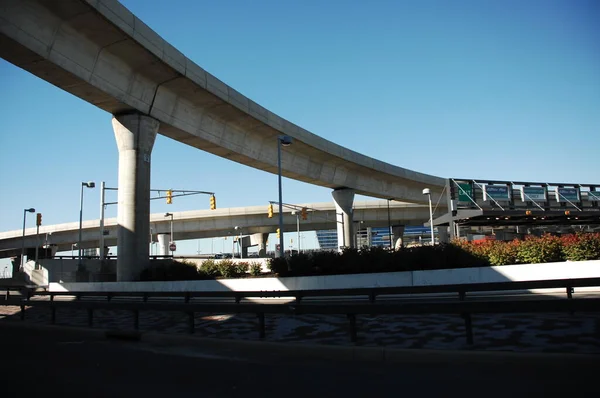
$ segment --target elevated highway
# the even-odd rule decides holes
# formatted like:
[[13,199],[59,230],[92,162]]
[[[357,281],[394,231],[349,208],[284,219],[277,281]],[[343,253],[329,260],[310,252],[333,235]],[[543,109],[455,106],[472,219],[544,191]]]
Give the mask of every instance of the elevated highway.
[[[173,233],[177,241],[183,240],[236,235],[240,232],[234,230],[235,226],[239,226],[243,235],[262,233],[274,233],[277,227],[277,217],[267,218],[266,206],[247,207],[178,212],[173,212]],[[78,239],[79,222],[73,222],[62,224],[41,226],[39,239],[36,235],[36,228],[25,229],[25,248],[31,248],[46,241],[46,234],[51,234],[47,243],[57,245],[58,251],[68,251]],[[354,222],[362,222],[360,228],[388,226],[388,202],[381,200],[373,201],[358,201],[354,203]],[[299,205],[313,209],[307,213],[307,220],[300,220],[299,226],[301,231],[336,229],[336,209],[332,202]],[[389,217],[392,225],[423,225],[429,218],[428,206],[403,203],[391,201],[389,209]],[[0,258],[14,256],[20,254],[23,230],[0,232]],[[89,220],[82,223],[82,248],[98,248],[100,238],[100,220]],[[149,215],[152,235],[170,233],[171,218],[166,218],[163,213]],[[107,218],[105,222],[105,246],[117,246],[117,237],[118,223],[116,218]],[[289,209],[284,213],[284,232],[297,231],[297,219]]]
[[[149,215],[151,155],[156,135],[161,134],[183,143],[245,165],[276,174],[280,158],[282,174],[287,177],[332,189],[340,220],[344,220],[344,230],[338,229],[338,237],[347,241],[352,234],[352,202],[356,193],[374,197],[426,205],[428,198],[422,195],[423,188],[430,188],[434,204],[443,192],[444,179],[389,164],[353,151],[318,136],[282,118],[243,95],[200,67],[163,39],[116,0],[0,0],[0,57],[66,91],[112,114],[112,125],[119,151],[118,256],[118,280],[130,280],[144,265],[148,257]],[[278,154],[282,135],[290,136],[293,143]],[[367,131],[365,137],[375,137],[377,132]],[[404,148],[398,148],[399,157]]]
[[[282,153],[282,174],[290,178],[334,189],[350,188],[359,194],[425,204],[426,200],[421,193],[425,187],[442,191],[444,179],[389,164],[357,153],[318,136],[276,115],[222,82],[189,59],[167,42],[117,1],[113,0],[0,0],[0,56],[10,62],[70,93],[114,115],[138,112],[160,121],[159,133],[186,144],[249,166],[277,174],[277,135],[284,134],[291,136],[295,142]],[[371,137],[377,132],[364,132]]]

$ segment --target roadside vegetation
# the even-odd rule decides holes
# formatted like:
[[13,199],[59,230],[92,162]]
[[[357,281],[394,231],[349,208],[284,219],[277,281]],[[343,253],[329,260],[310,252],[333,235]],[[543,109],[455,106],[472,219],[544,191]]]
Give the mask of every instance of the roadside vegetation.
[[231,260],[205,260],[200,267],[190,262],[166,260],[156,263],[141,273],[141,281],[203,280],[208,279],[277,276],[281,277],[410,271],[491,266],[569,261],[600,260],[600,233],[590,234],[581,233],[558,237],[548,234],[538,237],[529,237],[524,240],[515,240],[508,242],[492,240],[473,241],[457,240],[447,244],[403,248],[397,251],[392,251],[379,247],[365,247],[358,249],[346,249],[342,252],[320,252],[302,253],[289,257],[268,259],[268,267],[271,273],[263,273],[259,262],[235,262]]

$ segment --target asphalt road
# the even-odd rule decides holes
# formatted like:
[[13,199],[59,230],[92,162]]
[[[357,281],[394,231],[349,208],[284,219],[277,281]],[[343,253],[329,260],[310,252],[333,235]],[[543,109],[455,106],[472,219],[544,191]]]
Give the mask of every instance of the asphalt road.
[[459,353],[456,357],[428,355],[427,360],[408,360],[402,363],[346,362],[285,357],[272,350],[257,353],[197,346],[135,342],[111,341],[76,330],[30,328],[22,326],[0,324],[0,388],[4,396],[40,394],[87,397],[284,397],[397,397],[405,395],[421,397],[469,396],[486,397],[543,397],[571,395],[579,397],[598,396],[600,389],[596,379],[598,359],[548,356],[548,360],[523,360],[513,354],[506,360],[462,360]]

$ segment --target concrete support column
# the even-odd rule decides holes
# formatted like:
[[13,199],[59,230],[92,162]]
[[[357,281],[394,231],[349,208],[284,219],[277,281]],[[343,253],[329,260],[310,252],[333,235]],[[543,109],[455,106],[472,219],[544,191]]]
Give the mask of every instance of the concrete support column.
[[372,247],[373,245],[372,232],[373,234],[372,227],[367,227],[367,245],[368,247]]
[[439,226],[437,227],[438,235],[438,239],[440,243],[449,243],[450,241],[450,237],[448,231],[448,227],[444,226]]
[[269,233],[256,233],[251,235],[250,236],[250,246],[253,246],[258,245],[259,247],[259,252],[258,250],[259,257],[266,257],[267,242],[268,240]]
[[19,256],[15,256],[10,258],[12,269],[12,274],[14,278],[18,273],[20,269],[21,261],[21,257]]
[[159,126],[159,122],[151,117],[139,114],[114,115],[112,122],[119,153],[118,201],[117,266],[117,281],[132,281],[137,280],[142,269],[149,265],[149,251],[148,238],[150,231],[150,187],[151,153]]
[[338,240],[338,250],[341,251],[341,247],[354,247],[353,230],[353,201],[355,194],[354,190],[350,189],[336,189],[332,193],[336,209],[337,232]]
[[405,226],[403,225],[393,225],[392,228],[392,234],[393,244],[394,250],[398,250],[402,248],[403,246],[403,236],[405,228]]
[[160,234],[157,234],[158,244],[158,255],[161,256],[165,256],[170,254],[169,248],[170,240],[170,233],[164,233]]

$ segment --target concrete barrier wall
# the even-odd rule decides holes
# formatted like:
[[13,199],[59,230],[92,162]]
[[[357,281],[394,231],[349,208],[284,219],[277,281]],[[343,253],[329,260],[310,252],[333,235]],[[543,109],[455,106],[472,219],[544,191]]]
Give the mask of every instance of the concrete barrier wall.
[[49,291],[243,291],[263,291],[331,289],[371,287],[419,286],[427,285],[516,281],[594,277],[600,277],[600,260],[592,261],[510,265],[504,266],[442,270],[363,274],[318,276],[283,278],[258,278],[207,280],[203,281],[148,282],[106,282],[84,283],[49,283]]

